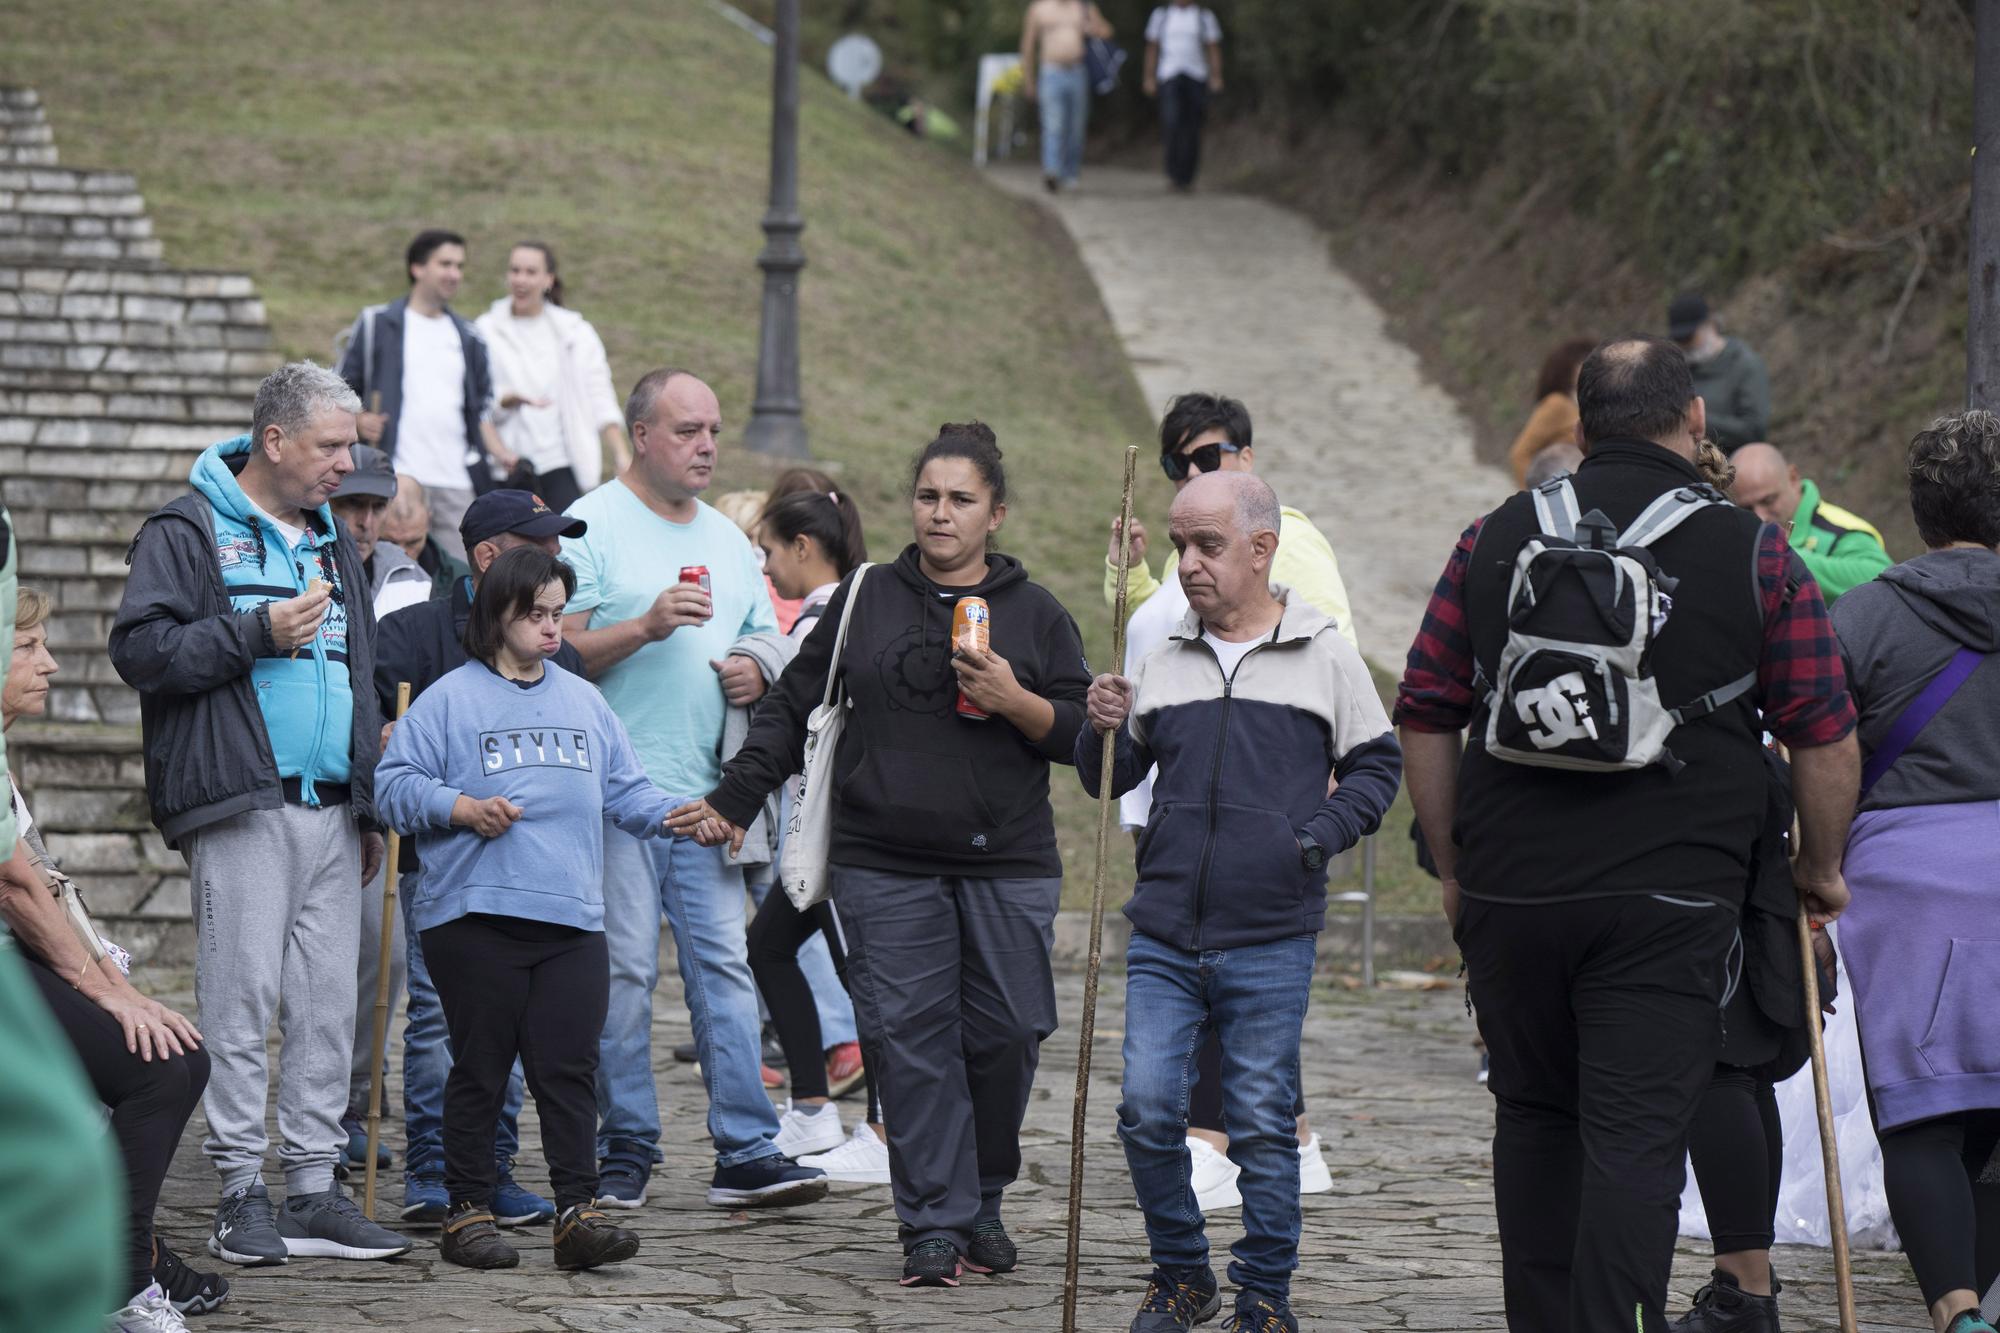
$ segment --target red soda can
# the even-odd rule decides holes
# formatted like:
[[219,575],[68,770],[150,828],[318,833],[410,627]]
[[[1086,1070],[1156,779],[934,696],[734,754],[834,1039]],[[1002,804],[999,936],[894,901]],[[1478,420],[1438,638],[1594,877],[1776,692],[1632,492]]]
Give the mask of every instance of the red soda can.
[[[984,598],[964,597],[955,602],[951,638],[954,652],[986,652],[990,650],[990,607]],[[970,702],[961,690],[956,699],[956,711],[959,716],[972,720],[989,720],[989,715]]]
[[712,595],[711,575],[707,565],[689,565],[681,567],[679,574],[679,583],[697,585],[705,595]]

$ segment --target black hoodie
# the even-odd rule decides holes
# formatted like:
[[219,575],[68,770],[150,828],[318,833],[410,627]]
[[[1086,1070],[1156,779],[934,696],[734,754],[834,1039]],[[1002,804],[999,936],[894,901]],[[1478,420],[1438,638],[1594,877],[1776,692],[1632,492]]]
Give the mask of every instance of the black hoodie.
[[[861,587],[840,666],[852,704],[836,755],[832,862],[908,874],[995,878],[1059,876],[1061,869],[1048,797],[1049,762],[1070,762],[1090,678],[1077,627],[1061,604],[1008,555],[988,554],[986,578],[975,587],[941,588],[922,575],[914,543],[891,564],[871,569]],[[822,699],[833,648],[853,575],[831,597],[811,634],[758,708],[746,740],[709,800],[718,812],[741,827],[752,820],[767,794],[801,766],[806,720]],[[1027,689],[1052,702],[1055,724],[1039,742],[1032,742],[999,717],[977,722],[956,715],[957,679],[949,661],[953,604],[966,595],[985,598],[991,612],[991,646]]]
[[[1841,643],[1850,686],[1860,714],[1858,734],[1864,755],[1872,753],[1917,694],[1963,646],[1988,655],[2000,649],[2000,555],[1979,548],[1932,551],[1897,565],[1843,595],[1829,610]],[[2000,799],[2000,668],[1989,662],[1977,668],[1861,802],[1862,810]]]

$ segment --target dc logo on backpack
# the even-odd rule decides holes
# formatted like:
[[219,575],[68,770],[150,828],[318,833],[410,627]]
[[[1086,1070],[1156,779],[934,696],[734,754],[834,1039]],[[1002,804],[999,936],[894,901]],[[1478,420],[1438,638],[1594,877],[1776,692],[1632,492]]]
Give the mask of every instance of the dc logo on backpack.
[[1684,487],[1660,496],[1621,534],[1599,510],[1581,517],[1571,479],[1563,475],[1533,493],[1538,531],[1523,542],[1516,556],[1508,597],[1508,635],[1494,680],[1479,679],[1487,691],[1486,749],[1498,758],[1533,766],[1604,772],[1638,770],[1657,763],[1678,768],[1665,743],[1673,728],[1719,709],[1755,687],[1754,671],[1677,709],[1663,706],[1651,668],[1651,646],[1667,617],[1676,581],[1661,570],[1648,548],[1702,508],[1730,503],[1710,486]]

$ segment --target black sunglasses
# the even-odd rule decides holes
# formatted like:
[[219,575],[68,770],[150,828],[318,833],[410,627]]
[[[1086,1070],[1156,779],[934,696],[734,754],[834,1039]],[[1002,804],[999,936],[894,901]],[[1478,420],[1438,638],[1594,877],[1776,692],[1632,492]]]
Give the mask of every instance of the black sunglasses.
[[1199,447],[1187,453],[1162,454],[1160,464],[1169,480],[1178,481],[1188,476],[1190,469],[1204,473],[1219,470],[1222,453],[1237,454],[1241,447],[1231,443],[1214,442]]

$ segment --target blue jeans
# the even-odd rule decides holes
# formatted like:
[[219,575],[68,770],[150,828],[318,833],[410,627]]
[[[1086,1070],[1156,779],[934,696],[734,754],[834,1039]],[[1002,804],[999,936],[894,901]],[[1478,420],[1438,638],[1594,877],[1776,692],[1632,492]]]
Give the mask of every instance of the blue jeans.
[[1208,1264],[1208,1244],[1191,1183],[1191,1163],[1185,1140],[1194,1058],[1209,1025],[1219,1029],[1222,1049],[1222,1090],[1231,1159],[1239,1168],[1244,1237],[1233,1248],[1229,1276],[1238,1289],[1287,1301],[1300,1238],[1299,1156],[1294,1108],[1299,1086],[1300,1041],[1316,954],[1316,936],[1306,934],[1234,949],[1188,952],[1135,930],[1129,944],[1123,1088],[1118,1127],[1157,1267],[1196,1270]]
[[[835,970],[824,935],[815,932],[797,954],[797,960],[813,996],[823,1044],[827,1050],[858,1040],[855,1016],[851,1001]],[[761,907],[766,896],[775,889],[775,874],[772,866],[761,866],[745,873],[747,889],[754,906]],[[769,1021],[768,1007],[760,995],[759,1002],[760,1021]]]
[[761,1029],[756,988],[747,961],[745,895],[742,870],[727,860],[725,848],[702,848],[689,839],[636,839],[615,830],[606,830],[604,866],[605,928],[610,958],[610,997],[597,1074],[600,1158],[649,1164],[659,1161],[660,1116],[652,1060],[652,1003],[659,970],[659,933],[663,919],[675,934],[677,959],[709,1103],[708,1126],[720,1168],[776,1154],[777,1115],[761,1081]]
[[1042,65],[1036,82],[1040,118],[1043,175],[1068,183],[1076,181],[1080,175],[1089,111],[1090,91],[1086,65],[1081,62],[1072,66]]
[[[443,1146],[444,1088],[454,1062],[442,1006],[422,953],[420,937],[411,920],[410,907],[420,877],[416,871],[401,876],[398,898],[403,913],[407,955],[408,997],[404,1043],[404,1103],[406,1138],[405,1175],[442,1178],[444,1169]],[[517,1060],[511,1073],[496,1136],[495,1153],[505,1173],[518,1151],[518,1119],[524,1096],[523,1070]]]

